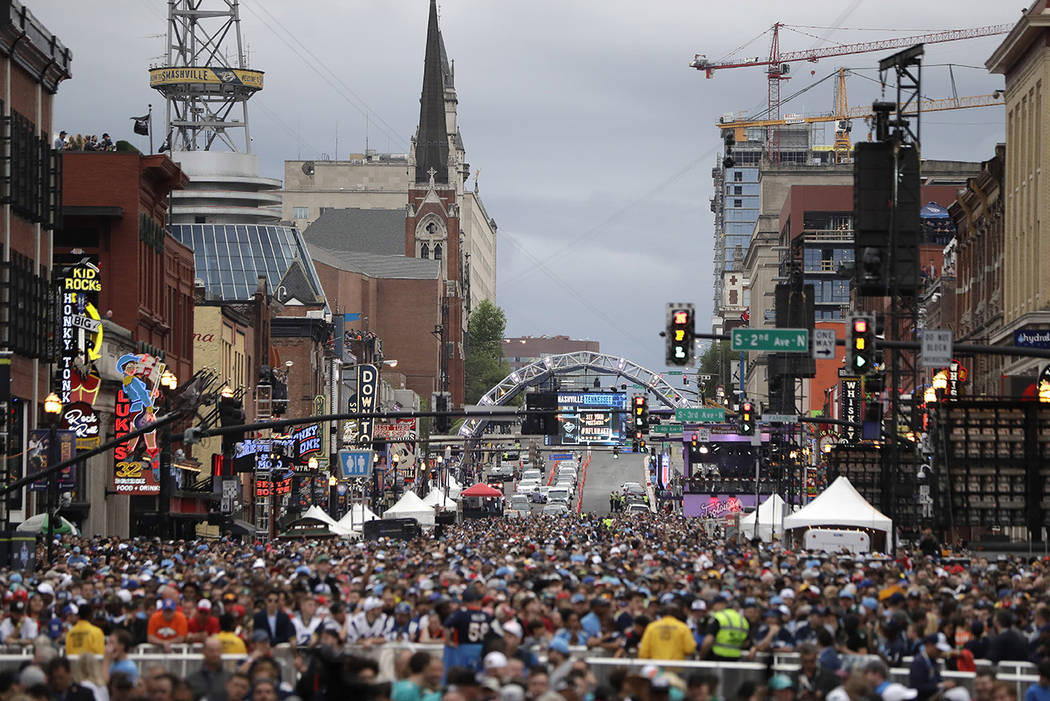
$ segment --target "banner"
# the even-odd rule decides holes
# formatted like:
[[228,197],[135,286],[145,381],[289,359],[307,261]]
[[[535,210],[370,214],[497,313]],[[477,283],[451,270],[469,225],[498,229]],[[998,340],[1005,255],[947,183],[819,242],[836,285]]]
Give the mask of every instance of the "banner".
[[97,262],[97,256],[73,255],[56,255],[56,270],[58,311],[57,358],[57,386],[60,399],[63,405],[68,405],[75,401],[72,397],[76,372],[75,367],[83,354],[88,364],[100,358],[103,332],[101,318],[97,308],[101,287],[100,273]]
[[[842,378],[841,383],[841,415],[843,420],[855,424],[861,422],[861,380],[857,378]],[[860,437],[858,428],[854,425],[845,425],[842,430],[843,437],[850,444],[856,443]]]
[[[347,409],[347,413],[366,412],[375,412],[379,407],[379,374],[375,365],[358,365],[355,372],[351,372]],[[374,439],[374,419],[351,419],[344,422],[343,427],[343,443],[345,447],[364,446],[369,446]]]
[[[50,464],[50,430],[46,428],[39,428],[29,431],[29,447],[27,452],[28,474],[33,475],[47,469]],[[57,462],[62,462],[75,456],[75,432],[67,430],[56,430],[57,452],[55,456]],[[76,485],[75,472],[75,465],[71,465],[59,471],[58,478],[58,491],[69,491],[75,489]],[[30,490],[41,492],[47,490],[48,479],[36,480],[30,484]]]
[[[135,430],[146,427],[155,421],[157,411],[153,401],[160,393],[159,383],[165,367],[163,361],[146,354],[124,354],[116,361],[116,370],[123,376],[122,387],[117,390],[114,410],[115,416],[114,435],[119,438]],[[132,495],[157,495],[160,490],[160,465],[156,431],[154,430],[120,444],[114,450],[115,465],[113,485],[115,492]]]
[[173,85],[199,84],[212,85],[238,85],[257,90],[263,88],[263,71],[218,67],[214,68],[206,67],[164,67],[149,70],[150,88],[156,88]]
[[398,418],[395,423],[382,423],[374,425],[374,440],[396,441],[405,442],[414,442],[417,437],[417,418]]
[[85,402],[75,402],[64,407],[61,422],[62,428],[73,432],[76,437],[76,449],[81,450],[90,450],[98,447],[101,442],[99,418],[90,405]]

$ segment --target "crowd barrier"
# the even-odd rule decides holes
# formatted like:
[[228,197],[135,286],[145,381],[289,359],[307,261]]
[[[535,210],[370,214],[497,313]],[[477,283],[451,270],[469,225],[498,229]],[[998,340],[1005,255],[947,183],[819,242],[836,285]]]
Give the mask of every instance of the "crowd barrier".
[[[769,673],[783,673],[796,680],[800,669],[798,653],[775,653],[771,662],[766,654],[761,653],[753,660],[743,659],[739,662],[683,660],[677,661],[609,657],[581,646],[570,647],[570,656],[586,660],[599,682],[606,682],[612,669],[621,668],[639,669],[651,664],[686,678],[690,673],[700,671],[713,674],[720,680],[720,697],[733,697],[737,688],[744,681],[763,682]],[[179,677],[186,677],[199,669],[202,659],[199,645],[176,645],[170,653],[151,645],[142,645],[128,657],[142,672],[155,665]],[[388,643],[370,647],[351,645],[345,647],[344,652],[374,659],[379,667],[381,680],[394,680],[397,657],[403,651],[426,651],[439,658],[443,655],[443,645],[438,643]],[[1038,681],[1036,666],[1028,662],[1003,661],[997,665],[987,660],[976,660],[978,670],[994,669],[998,680],[1011,683],[1019,699],[1023,698],[1027,689]],[[32,647],[3,646],[0,656],[0,671],[16,670],[32,658]],[[297,650],[287,644],[273,647],[273,656],[280,666],[284,681],[292,682],[296,679],[295,660]],[[973,694],[976,673],[968,672],[943,671],[943,677],[965,687]],[[861,669],[873,656],[849,655],[842,658],[846,669]],[[890,668],[891,680],[907,685],[909,674],[908,667]],[[246,659],[244,655],[223,655],[224,664],[231,670]],[[910,657],[903,661],[910,664]]]

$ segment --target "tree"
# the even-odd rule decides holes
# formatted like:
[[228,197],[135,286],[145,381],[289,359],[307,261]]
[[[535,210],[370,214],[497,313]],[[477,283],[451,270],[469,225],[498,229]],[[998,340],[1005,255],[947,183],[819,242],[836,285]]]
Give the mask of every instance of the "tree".
[[465,398],[467,403],[474,404],[490,389],[510,373],[509,365],[503,357],[503,341],[506,325],[506,318],[503,310],[488,300],[482,300],[469,316],[467,334],[467,351],[465,361]]
[[715,341],[707,349],[699,359],[698,368],[698,374],[709,374],[713,377],[707,384],[704,393],[705,398],[711,399],[715,397],[715,387],[720,385],[726,388],[727,394],[732,380],[734,365],[734,360],[739,355],[730,351],[730,341]]

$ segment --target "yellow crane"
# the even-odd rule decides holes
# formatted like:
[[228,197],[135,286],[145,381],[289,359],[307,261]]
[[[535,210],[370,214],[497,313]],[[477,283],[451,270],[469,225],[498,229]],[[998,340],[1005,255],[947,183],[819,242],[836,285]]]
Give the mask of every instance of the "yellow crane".
[[[851,129],[851,119],[868,118],[875,116],[870,105],[848,107],[846,98],[845,69],[839,69],[835,108],[832,113],[809,116],[787,114],[783,118],[758,120],[739,119],[731,120],[723,118],[716,125],[721,131],[734,130],[734,141],[741,142],[746,141],[746,129],[750,127],[764,127],[794,124],[807,124],[837,121],[833,148],[836,162],[848,161],[852,146],[849,136]],[[919,105],[920,112],[929,112],[1005,105],[1003,91],[998,90],[991,94],[937,99],[921,98]],[[912,109],[905,114],[915,114],[916,110]]]

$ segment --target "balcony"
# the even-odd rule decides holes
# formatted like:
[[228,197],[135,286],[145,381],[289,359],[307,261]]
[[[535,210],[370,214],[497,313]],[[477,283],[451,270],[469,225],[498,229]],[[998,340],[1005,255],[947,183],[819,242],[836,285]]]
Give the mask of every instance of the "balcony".
[[827,243],[831,242],[852,244],[854,237],[854,231],[851,229],[804,229],[801,234],[805,244],[814,243]]

